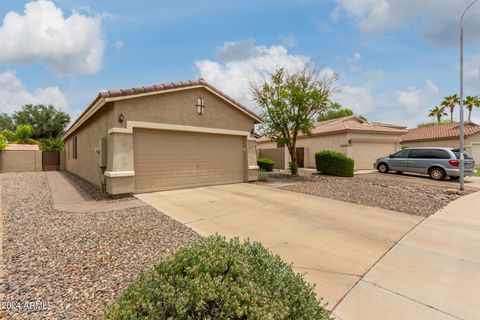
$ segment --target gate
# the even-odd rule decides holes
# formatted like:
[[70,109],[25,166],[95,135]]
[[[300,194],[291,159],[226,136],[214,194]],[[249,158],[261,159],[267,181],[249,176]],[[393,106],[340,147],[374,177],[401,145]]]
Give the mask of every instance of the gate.
[[42,153],[42,170],[45,171],[59,171],[60,167],[60,151],[45,151],[43,152]]

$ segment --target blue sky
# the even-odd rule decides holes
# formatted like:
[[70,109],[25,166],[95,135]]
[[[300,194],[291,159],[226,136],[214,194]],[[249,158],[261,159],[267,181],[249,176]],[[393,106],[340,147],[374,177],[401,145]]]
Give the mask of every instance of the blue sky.
[[[427,111],[447,95],[458,92],[458,18],[468,1],[451,0],[437,1],[356,0],[238,1],[93,1],[89,0],[25,1],[0,1],[0,41],[2,48],[0,55],[0,112],[12,112],[25,103],[53,103],[76,117],[100,90],[122,88],[202,77],[251,108],[256,108],[248,93],[248,81],[259,81],[269,72],[282,64],[295,71],[307,63],[315,64],[339,75],[338,90],[334,97],[345,106],[372,120],[401,123],[412,126],[421,121],[427,121]],[[480,94],[480,2],[469,14],[466,21],[466,94]],[[475,110],[473,120],[480,121],[480,110]]]

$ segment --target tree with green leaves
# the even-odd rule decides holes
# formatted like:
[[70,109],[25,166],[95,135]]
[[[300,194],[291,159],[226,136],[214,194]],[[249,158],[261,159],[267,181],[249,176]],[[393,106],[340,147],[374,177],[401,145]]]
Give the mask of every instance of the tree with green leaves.
[[465,106],[468,110],[469,111],[468,116],[468,121],[470,121],[473,108],[474,107],[480,108],[480,98],[477,96],[466,96],[464,103]]
[[352,110],[347,108],[342,108],[340,104],[336,102],[335,101],[332,105],[333,110],[323,114],[321,114],[317,117],[317,121],[320,122],[335,119],[349,116],[353,116],[354,114]]
[[442,116],[446,116],[448,115],[445,111],[445,107],[443,106],[437,106],[430,110],[428,116],[432,117],[436,117],[437,121],[437,124],[441,124],[442,120],[441,121]]
[[441,104],[441,106],[446,107],[448,107],[450,110],[451,121],[453,121],[453,114],[455,107],[455,106],[460,104],[460,98],[457,94],[453,94],[453,95],[445,97]]
[[308,135],[312,132],[316,118],[319,114],[326,113],[332,110],[331,96],[337,79],[337,75],[322,75],[321,70],[307,66],[298,72],[290,72],[283,68],[279,68],[260,84],[251,84],[251,91],[254,98],[261,109],[261,114],[264,122],[261,128],[262,133],[272,138],[278,143],[283,143],[287,148],[290,154],[292,165],[290,166],[292,175],[298,175],[296,153],[296,146],[297,138],[300,133]]
[[12,117],[16,125],[24,124],[32,126],[35,134],[30,138],[39,139],[50,137],[58,137],[62,135],[67,126],[70,121],[70,116],[64,112],[55,109],[53,105],[46,106],[44,105],[33,105],[29,104],[23,106],[21,110],[14,112]]
[[7,144],[4,136],[2,135],[4,134],[0,134],[0,151],[1,151],[5,149]]
[[15,127],[13,120],[7,113],[1,113],[0,116],[0,131],[8,130],[10,131],[14,131]]

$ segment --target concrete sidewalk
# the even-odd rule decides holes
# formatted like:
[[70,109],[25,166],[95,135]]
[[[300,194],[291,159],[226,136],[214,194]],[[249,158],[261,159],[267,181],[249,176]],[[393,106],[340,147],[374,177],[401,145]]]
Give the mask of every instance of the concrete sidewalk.
[[370,270],[362,278],[333,311],[334,315],[342,320],[367,319],[371,320],[380,319],[398,320],[409,319],[458,319],[469,320],[480,319],[480,192],[476,192],[452,202],[442,210],[425,220],[409,233]]
[[48,182],[52,197],[54,209],[61,211],[74,212],[100,212],[121,210],[136,207],[145,206],[145,203],[137,199],[117,201],[96,201],[83,189],[72,181],[63,173],[59,171],[47,171]]

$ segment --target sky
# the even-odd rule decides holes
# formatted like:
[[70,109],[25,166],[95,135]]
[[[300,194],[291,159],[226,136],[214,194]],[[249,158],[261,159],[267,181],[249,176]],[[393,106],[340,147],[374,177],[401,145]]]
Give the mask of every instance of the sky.
[[[289,0],[223,1],[103,0],[47,0],[27,1],[9,0],[0,2],[0,113],[11,113],[28,103],[52,104],[70,114],[74,120],[89,104],[99,91],[202,78],[253,110],[258,110],[249,92],[249,82],[259,82],[280,65],[293,72],[307,65],[315,65],[340,76],[333,99],[371,120],[415,126],[419,122],[432,121],[427,111],[440,103],[443,97],[459,92],[459,17],[470,0]],[[480,1],[468,13],[465,19],[465,94],[480,95]],[[480,123],[480,109],[473,111],[473,120]]]

